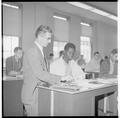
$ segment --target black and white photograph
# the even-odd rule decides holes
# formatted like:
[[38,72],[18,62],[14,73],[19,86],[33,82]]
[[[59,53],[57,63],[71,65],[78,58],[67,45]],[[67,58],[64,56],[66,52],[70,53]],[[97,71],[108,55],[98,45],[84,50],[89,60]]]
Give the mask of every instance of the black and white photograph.
[[1,38],[2,54],[2,100],[2,117],[11,116],[20,116],[24,117],[35,116],[90,116],[98,117],[96,116],[119,116],[118,103],[118,67],[118,1],[111,1],[107,2],[101,1],[76,1],[78,2],[70,1],[54,2],[34,1],[30,2],[24,1],[25,2],[19,1],[14,2],[1,2],[1,25],[2,34]]

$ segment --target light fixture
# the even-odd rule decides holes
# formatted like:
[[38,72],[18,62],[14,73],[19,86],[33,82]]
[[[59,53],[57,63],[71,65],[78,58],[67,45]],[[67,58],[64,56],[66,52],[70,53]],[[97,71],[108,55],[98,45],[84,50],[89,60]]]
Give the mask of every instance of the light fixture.
[[83,3],[79,2],[66,2],[77,7],[79,7],[90,11],[98,14],[109,18],[113,20],[116,20],[117,22],[117,16],[111,14],[99,9],[97,9],[93,7]]
[[66,22],[67,18],[66,18],[54,15],[53,17],[61,20],[65,20]]
[[94,8],[86,4],[79,2],[68,2],[68,3],[78,7],[83,8],[89,10],[94,9]]
[[110,14],[108,13],[103,11],[95,8],[91,10],[93,12],[103,16],[108,16]]
[[112,19],[117,21],[118,20],[116,16],[112,15],[110,15],[106,16]]
[[83,22],[79,23],[82,25],[88,26],[89,28],[90,24]]
[[14,5],[6,4],[8,3],[3,3],[3,5],[9,7],[19,9],[19,7]]

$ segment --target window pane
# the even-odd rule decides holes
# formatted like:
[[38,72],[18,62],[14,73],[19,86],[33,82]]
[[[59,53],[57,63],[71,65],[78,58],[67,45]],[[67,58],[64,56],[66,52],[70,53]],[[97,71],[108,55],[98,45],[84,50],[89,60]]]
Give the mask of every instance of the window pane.
[[80,51],[83,56],[84,54],[84,58],[87,64],[90,60],[91,58],[91,50],[90,37],[85,37],[81,36],[80,39]]
[[7,57],[8,58],[10,56],[14,55],[14,48],[19,46],[19,37],[12,36],[8,36],[4,35],[3,38],[3,67],[5,67],[5,62]]
[[67,42],[64,42],[54,41],[53,47],[54,59],[59,57],[59,52],[62,50],[64,50],[64,47]]
[[55,33],[54,31],[55,39],[55,40],[60,41],[68,41],[69,39],[69,23],[70,22],[66,21],[60,19],[54,18],[54,25]]

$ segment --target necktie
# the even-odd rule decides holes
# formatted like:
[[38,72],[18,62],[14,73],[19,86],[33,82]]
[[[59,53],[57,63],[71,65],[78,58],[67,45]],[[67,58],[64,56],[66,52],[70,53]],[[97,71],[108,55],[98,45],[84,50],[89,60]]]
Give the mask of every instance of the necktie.
[[44,59],[47,71],[49,71],[48,66],[47,60],[44,56]]

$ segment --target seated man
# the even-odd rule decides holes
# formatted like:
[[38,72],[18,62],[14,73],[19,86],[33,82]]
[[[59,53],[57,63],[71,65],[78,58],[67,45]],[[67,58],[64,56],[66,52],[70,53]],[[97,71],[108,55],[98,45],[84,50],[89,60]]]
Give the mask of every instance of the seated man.
[[111,77],[115,77],[117,75],[118,67],[118,62],[117,57],[118,53],[117,49],[113,49],[110,54],[110,56],[106,59],[104,59],[100,65],[100,70],[101,76]]
[[95,52],[94,55],[94,57],[92,58],[88,64],[86,64],[85,69],[86,72],[100,72],[100,61],[101,57],[100,59],[100,53],[99,52]]
[[[85,66],[85,72],[87,72],[93,75],[90,76],[94,76],[95,76],[96,79],[99,75],[100,69],[100,63],[101,57],[99,52],[94,52],[94,56],[93,57]],[[93,78],[94,78],[94,77],[93,77]]]
[[56,60],[52,63],[51,62],[50,69],[50,73],[62,76],[67,76],[72,79],[83,78],[85,77],[85,73],[84,73],[79,65],[77,65],[77,64],[73,59],[74,54],[76,49],[74,44],[70,43],[67,43],[64,48],[64,52],[63,56],[62,56]]
[[6,60],[6,75],[14,76],[20,74],[21,73],[22,65],[22,57],[23,53],[22,52],[22,48],[18,47],[17,46],[14,50],[14,56],[8,57]]
[[86,64],[84,58],[83,60],[83,55],[80,55],[78,59],[77,58],[77,63],[84,71],[84,68]]
[[59,58],[64,55],[64,50],[61,50],[59,53]]

